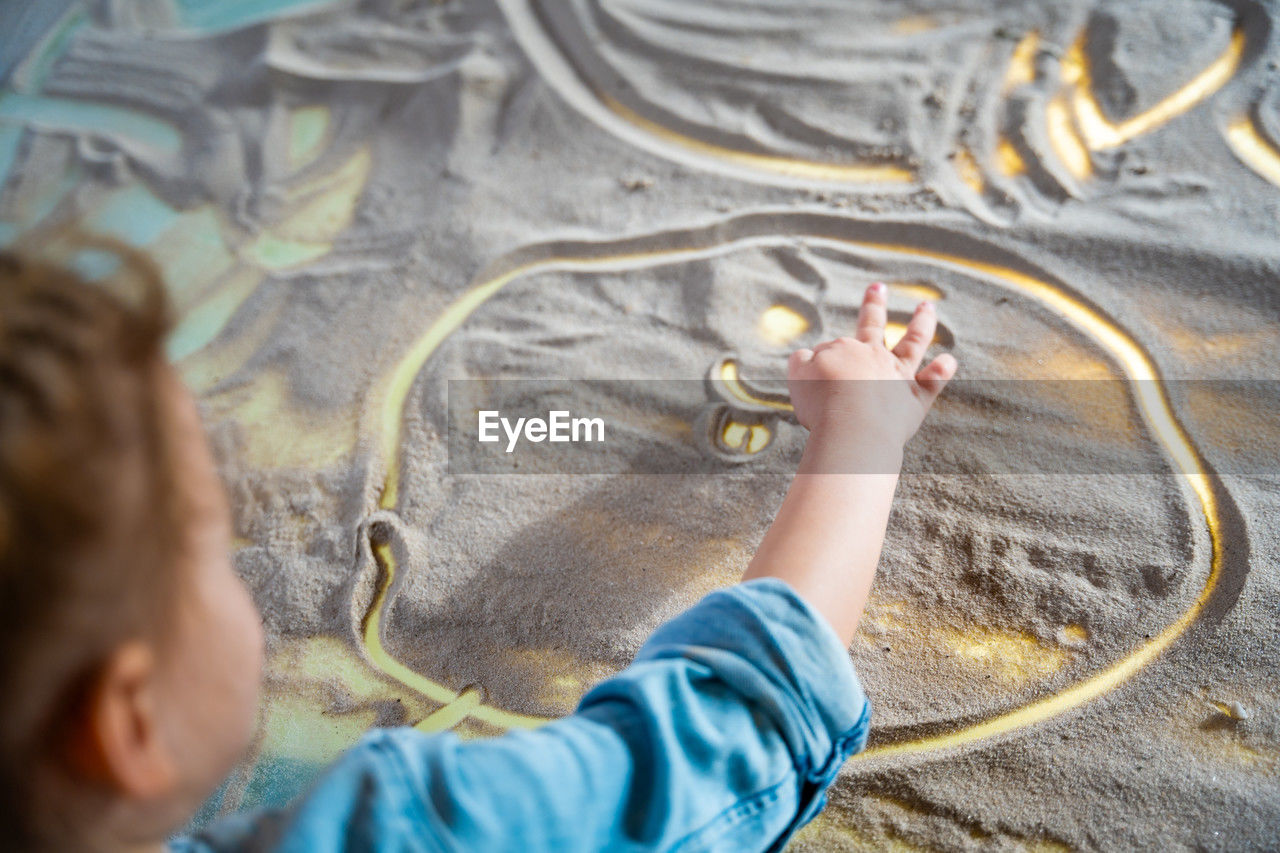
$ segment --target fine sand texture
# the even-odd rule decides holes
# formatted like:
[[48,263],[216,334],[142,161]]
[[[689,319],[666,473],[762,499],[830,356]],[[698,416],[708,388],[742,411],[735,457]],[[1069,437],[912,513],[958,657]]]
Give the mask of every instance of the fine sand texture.
[[[1280,849],[1280,49],[1272,7],[1240,0],[1018,3],[843,0],[368,0],[364,2],[137,0],[42,4],[0,6],[0,243],[26,243],[92,266],[72,249],[77,231],[110,235],[144,249],[162,268],[180,315],[169,353],[199,397],[235,510],[235,562],[261,607],[270,643],[261,726],[251,754],[196,818],[285,802],[372,725],[489,736],[567,714],[592,683],[623,667],[657,624],[740,575],[779,504],[805,437],[774,388],[789,351],[848,331],[867,283],[888,282],[893,335],[920,298],[935,300],[941,322],[934,349],[955,352],[961,375],[909,447],[879,574],[850,655],[874,707],[869,748],[844,767],[824,812],[793,841],[793,850]],[[449,379],[587,379],[638,460],[687,460],[686,474],[464,474],[450,468]],[[703,387],[727,395],[712,424],[666,389]],[[688,381],[627,386],[614,379]]]

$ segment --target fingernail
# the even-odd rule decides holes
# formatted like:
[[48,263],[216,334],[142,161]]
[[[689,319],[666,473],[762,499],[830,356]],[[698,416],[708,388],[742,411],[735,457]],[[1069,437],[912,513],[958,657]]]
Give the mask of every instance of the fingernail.
[[876,282],[871,284],[869,289],[871,293],[877,296],[883,296],[886,290],[886,285],[882,282]]
[[935,309],[932,303],[925,301],[920,303],[917,310],[924,311],[931,311]]

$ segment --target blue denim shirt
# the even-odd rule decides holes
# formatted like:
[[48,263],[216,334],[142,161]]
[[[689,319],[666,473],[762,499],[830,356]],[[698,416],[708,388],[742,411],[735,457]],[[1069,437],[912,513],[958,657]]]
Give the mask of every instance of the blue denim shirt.
[[451,733],[428,735],[409,729],[374,730],[340,758],[307,793],[284,810],[230,816],[195,835],[172,840],[172,851],[272,850],[317,852],[347,849],[413,851],[462,850],[775,850],[823,808],[826,790],[848,756],[865,747],[871,710],[845,647],[826,620],[780,579],[757,579],[715,592],[658,628],[629,667],[589,690],[573,714],[534,730],[511,732],[495,738],[464,741]]

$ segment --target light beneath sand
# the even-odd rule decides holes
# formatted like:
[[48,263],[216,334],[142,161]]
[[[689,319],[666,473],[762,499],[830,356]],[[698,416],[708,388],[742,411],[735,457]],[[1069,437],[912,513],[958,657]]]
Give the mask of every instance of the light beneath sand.
[[612,672],[608,666],[597,661],[584,661],[563,649],[547,647],[504,649],[502,655],[505,664],[513,670],[528,675],[531,681],[541,680],[538,691],[530,697],[537,704],[547,707],[561,709],[563,713],[570,713],[587,689],[596,682],[609,676]]
[[607,94],[597,93],[599,100],[609,111],[633,126],[642,130],[659,139],[694,153],[739,166],[788,177],[842,183],[909,183],[915,180],[915,173],[911,170],[894,164],[823,162],[743,150],[723,146],[684,134],[649,119]]
[[1089,635],[1087,630],[1082,625],[1076,624],[1069,624],[1062,629],[1062,635],[1067,642],[1074,644],[1078,644],[1087,640]]
[[[1244,30],[1237,27],[1224,51],[1189,81],[1150,108],[1118,123],[1107,119],[1094,93],[1092,79],[1082,32],[1063,58],[1059,70],[1063,88],[1049,100],[1045,107],[1046,132],[1056,155],[1073,177],[1081,181],[1093,175],[1093,167],[1090,153],[1114,148],[1161,126],[1190,109],[1226,84],[1237,71],[1245,48]],[[997,160],[1006,174],[1019,174],[1025,170],[1025,163],[1012,144],[998,147]],[[1027,68],[1015,68],[1018,64],[1027,62],[1029,58],[1019,55],[1024,39],[1011,63],[1008,79],[1025,80]]]
[[[972,624],[962,626],[950,625],[931,627],[917,615],[910,614],[910,601],[901,600],[886,602],[871,602],[862,620],[872,637],[883,634],[912,635],[915,641],[929,647],[949,650],[955,663],[982,673],[993,675],[1010,684],[1021,684],[1033,679],[1049,676],[1061,669],[1070,659],[1072,652],[1058,644],[1048,643],[1025,631]],[[1088,635],[1080,625],[1069,625],[1060,633],[1073,639],[1072,646],[1084,640]],[[873,645],[880,645],[875,640],[868,640]]]
[[467,687],[460,691],[454,699],[429,715],[415,725],[416,729],[426,732],[446,731],[456,726],[468,717],[473,715],[483,702],[483,693],[479,688]]
[[916,169],[890,162],[839,162],[814,160],[754,151],[715,143],[667,126],[642,114],[583,77],[580,72],[561,52],[561,48],[548,34],[530,4],[519,0],[498,0],[498,4],[518,41],[543,78],[553,82],[561,97],[589,118],[625,140],[661,156],[681,162],[692,160],[700,167],[742,176],[744,172],[753,179],[782,180],[789,183],[819,181],[846,184],[886,183],[911,184],[917,180]]
[[[763,312],[757,324],[757,330],[764,339],[774,346],[783,347],[788,346],[809,328],[809,321],[791,308],[781,305],[776,305]],[[891,320],[886,323],[885,335],[886,347],[893,348],[906,333],[906,324],[896,320]],[[723,369],[722,378],[727,382],[738,382],[736,364],[727,361]],[[932,300],[939,291],[935,289],[920,287],[920,298]],[[891,286],[891,290],[899,290],[899,286]],[[903,286],[904,291],[912,286]],[[759,398],[751,397],[752,402]]]
[[907,328],[906,324],[898,321],[891,320],[886,323],[885,332],[885,343],[887,348],[891,349],[897,345],[905,335]]
[[1089,152],[1079,135],[1070,114],[1065,93],[1059,93],[1051,99],[1045,107],[1045,115],[1050,142],[1059,159],[1073,176],[1083,180],[1092,174],[1092,164]]
[[757,330],[761,337],[773,346],[782,347],[788,346],[797,338],[809,329],[810,325],[808,319],[798,312],[788,306],[779,304],[766,309],[761,315],[757,324]]
[[1032,83],[1035,78],[1035,69],[1034,62],[1039,46],[1039,33],[1033,30],[1025,35],[1012,52],[1002,87],[1002,93],[1007,96],[1010,92],[1019,86]]
[[901,35],[908,35],[931,31],[937,29],[939,23],[933,16],[926,14],[917,14],[904,17],[894,23],[892,29],[894,33]]
[[[257,379],[208,400],[205,404],[210,417],[234,417],[248,435],[240,449],[242,458],[265,470],[293,467],[319,467],[333,464],[345,457],[358,440],[355,418],[315,418],[306,408],[289,402],[294,398],[288,375],[281,370],[262,370]],[[243,361],[243,355],[238,348],[231,351],[230,362]],[[251,339],[245,342],[245,349],[258,342]],[[184,380],[189,373],[183,368]]]
[[35,127],[64,132],[70,131],[85,134],[107,132],[129,140],[139,145],[175,157],[182,148],[182,137],[174,125],[134,110],[80,100],[7,92],[0,94],[0,120],[23,122]]
[[1247,115],[1240,115],[1229,124],[1226,131],[1226,138],[1231,148],[1238,158],[1254,171],[1275,185],[1280,186],[1280,153],[1259,131]]
[[373,555],[381,576],[374,599],[364,621],[362,636],[365,650],[376,667],[386,675],[442,706],[415,727],[425,731],[435,731],[451,728],[467,716],[500,728],[533,728],[548,721],[544,718],[514,713],[485,704],[478,691],[472,688],[455,691],[408,668],[386,650],[383,637],[383,615],[389,592],[394,584],[398,564],[391,545],[379,542],[372,545]]
[[762,424],[746,424],[730,420],[725,423],[721,437],[723,444],[728,448],[741,450],[750,455],[760,452],[768,445],[772,437],[772,432],[768,427]]
[[91,12],[82,4],[70,3],[59,21],[40,39],[23,60],[14,67],[10,74],[8,85],[14,91],[25,94],[36,94],[42,91],[54,64],[63,53],[68,42],[79,30],[92,22]]
[[1058,671],[1069,658],[1069,653],[1057,645],[1045,643],[1027,632],[1001,629],[974,625],[959,631],[947,631],[944,635],[944,644],[954,650],[959,660],[980,664],[983,671],[993,674],[1008,682],[1021,683],[1037,677],[1045,677]]
[[[159,266],[180,320],[168,338],[166,350],[194,391],[207,389],[235,371],[261,345],[266,326],[255,327],[211,347],[227,324],[264,280],[264,272],[283,269],[323,257],[333,250],[334,239],[349,226],[372,166],[370,152],[362,148],[335,169],[320,172],[294,184],[283,198],[273,221],[264,224],[256,237],[244,243],[242,230],[214,204],[206,203],[179,212],[140,182],[80,194],[81,226],[86,232],[114,238],[144,251]],[[264,374],[259,381],[223,396],[229,405],[242,407],[235,417],[246,423],[277,425],[249,431],[244,458],[268,468],[292,465],[326,464],[346,453],[354,443],[353,423],[314,425],[304,411],[288,409],[289,394],[280,378]],[[52,181],[32,183],[14,206],[24,224],[35,223],[68,198],[74,182]],[[47,250],[54,255],[72,252],[71,233],[48,240]],[[278,428],[285,416],[294,416],[293,430]]]
[[1210,700],[1210,703],[1220,714],[1229,719],[1236,720],[1243,720],[1248,718],[1248,711],[1238,702],[1227,703],[1216,700]]
[[1025,160],[1020,152],[1007,138],[1001,137],[997,144],[996,155],[996,161],[1002,173],[1009,177],[1015,177],[1026,173],[1027,167]]
[[[785,238],[845,250],[852,248],[925,261],[981,277],[1052,310],[1102,348],[1130,380],[1149,380],[1134,383],[1134,401],[1154,440],[1161,446],[1203,513],[1212,546],[1208,578],[1195,601],[1171,624],[1104,669],[1032,703],[953,730],[870,747],[851,760],[866,761],[901,754],[921,754],[960,746],[1044,721],[1114,689],[1159,655],[1196,620],[1223,575],[1223,534],[1215,493],[1194,449],[1172,410],[1155,365],[1143,349],[1111,319],[1056,284],[992,262],[913,245],[861,240],[830,235],[786,232]],[[690,234],[688,246],[619,250],[611,244],[583,244],[575,255],[558,254],[520,263],[476,281],[426,327],[377,391],[373,413],[381,418],[368,428],[379,431],[386,473],[379,507],[394,510],[398,504],[401,461],[401,433],[409,391],[420,370],[443,341],[477,309],[513,280],[542,272],[630,269],[721,254],[737,243],[758,243],[759,235],[733,236],[733,219],[714,227],[714,244],[699,244],[699,235]],[[382,640],[382,619],[396,575],[395,555],[387,544],[371,543],[380,571],[375,595],[364,622],[363,639],[369,658],[387,675],[441,705],[462,701],[461,695],[404,665],[386,650]],[[1047,669],[1054,665],[1051,651],[1035,657],[1015,640],[1006,642],[987,636],[975,648],[992,659],[1016,658],[1020,647],[1029,667]],[[481,702],[467,719],[505,728],[537,726],[547,719],[510,712]],[[738,381],[737,364],[726,359],[720,378],[731,393],[746,393]],[[746,401],[782,410],[790,409],[789,404],[748,397]]]
[[291,168],[297,169],[314,160],[320,152],[330,121],[330,109],[324,106],[309,106],[294,110],[290,116],[290,133],[288,153]]
[[982,194],[985,186],[981,168],[973,154],[968,148],[962,147],[955,151],[952,160],[959,175],[966,185],[977,194]]
[[1245,35],[1242,28],[1235,28],[1226,49],[1192,79],[1150,108],[1119,123],[1114,123],[1107,119],[1093,93],[1090,71],[1082,38],[1077,40],[1064,58],[1061,66],[1063,81],[1074,89],[1072,99],[1076,121],[1086,146],[1096,151],[1118,146],[1167,122],[1188,110],[1228,82],[1236,72],[1245,49]]
[[336,171],[318,176],[290,189],[284,202],[291,207],[290,214],[282,221],[263,231],[242,250],[257,263],[269,270],[278,270],[315,260],[331,251],[334,240],[352,221],[356,204],[367,181],[372,165],[371,150],[366,146],[360,149]]
[[[1146,111],[1118,123],[1108,120],[1096,99],[1082,33],[1062,59],[1059,69],[1063,88],[1045,106],[1046,131],[1054,152],[1072,176],[1081,181],[1094,174],[1089,152],[1113,148],[1162,125],[1191,108],[1222,87],[1238,70],[1245,48],[1245,31],[1237,26],[1225,50],[1193,78]],[[799,179],[858,183],[877,182],[900,183],[916,180],[913,170],[890,164],[823,162],[727,147],[685,134],[643,115],[607,93],[592,89],[588,96],[609,115],[656,140],[721,163]],[[1013,48],[1001,87],[1004,96],[1036,79],[1035,61],[1041,45],[1040,33],[1031,30]],[[962,181],[977,194],[985,190],[981,167],[972,152],[962,148],[955,153],[954,162]],[[1008,139],[998,141],[995,153],[996,167],[1011,178],[1026,173],[1026,161]],[[893,28],[900,33],[921,32],[937,25],[931,17],[925,15],[902,18]]]
[[792,411],[793,407],[789,401],[772,399],[753,394],[742,384],[738,369],[738,363],[732,359],[726,359],[721,366],[720,379],[730,393],[742,402],[786,412]]
[[919,301],[939,301],[945,298],[945,293],[939,288],[933,285],[915,282],[889,282],[888,286],[890,293],[894,295],[901,295]]
[[[430,704],[415,695],[407,694],[399,684],[373,671],[348,643],[331,636],[282,639],[269,657],[265,679],[272,699],[266,704],[260,729],[261,744],[259,766],[278,760],[285,762],[296,773],[300,764],[313,766],[317,773],[377,723],[379,706],[395,705],[404,709],[409,719],[417,719],[430,711]],[[226,796],[232,798],[245,795],[242,789],[232,785]],[[236,804],[236,799],[223,799],[223,807]],[[345,701],[335,702],[333,696],[342,696]]]

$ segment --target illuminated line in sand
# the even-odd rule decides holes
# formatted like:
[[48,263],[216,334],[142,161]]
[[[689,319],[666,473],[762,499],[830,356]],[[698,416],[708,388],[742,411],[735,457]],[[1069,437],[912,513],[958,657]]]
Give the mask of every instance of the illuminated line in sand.
[[1062,58],[1060,76],[1065,88],[1046,105],[1047,132],[1055,152],[1072,174],[1080,180],[1093,174],[1088,152],[1114,148],[1163,125],[1194,107],[1226,84],[1237,72],[1246,48],[1245,28],[1237,26],[1223,52],[1186,83],[1147,110],[1119,122],[1113,122],[1107,118],[1094,94],[1091,71],[1085,50],[1083,33]]
[[[1134,383],[1134,397],[1144,423],[1186,483],[1207,524],[1212,551],[1207,579],[1195,601],[1181,616],[1122,659],[1059,692],[1021,707],[955,730],[871,747],[854,757],[855,761],[894,755],[930,753],[961,746],[1047,720],[1117,687],[1160,654],[1197,619],[1223,576],[1224,547],[1222,523],[1211,479],[1172,409],[1156,367],[1139,345],[1120,326],[1065,288],[1010,267],[965,256],[887,241],[857,239],[820,233],[820,227],[806,227],[784,234],[786,214],[777,214],[774,234],[751,234],[750,216],[680,236],[691,245],[645,251],[616,251],[617,244],[581,244],[581,256],[559,255],[518,262],[505,271],[482,278],[445,309],[415,341],[381,390],[381,448],[388,467],[379,506],[394,511],[399,495],[401,425],[407,399],[416,376],[441,343],[464,323],[480,305],[517,278],[555,271],[576,272],[655,266],[722,254],[751,245],[805,242],[925,260],[988,281],[1047,307],[1101,347]],[[377,591],[364,623],[365,645],[372,660],[383,672],[435,701],[445,703],[437,722],[456,722],[466,716],[501,727],[530,727],[548,721],[544,718],[512,713],[482,703],[473,691],[456,692],[404,666],[385,650],[382,640],[383,617],[397,569],[390,547],[384,544],[373,545],[380,572]],[[842,230],[861,224],[840,220]],[[814,218],[797,217],[802,227]],[[735,224],[747,233],[734,236]]]
[[1233,30],[1229,44],[1223,52],[1185,84],[1150,108],[1117,124],[1107,119],[1094,95],[1090,71],[1082,38],[1076,41],[1062,62],[1062,76],[1065,83],[1074,86],[1072,102],[1080,132],[1086,145],[1093,150],[1101,150],[1118,146],[1167,122],[1190,109],[1223,86],[1235,73],[1244,54],[1245,34],[1242,27]]
[[398,566],[390,545],[384,542],[372,544],[373,553],[380,572],[379,586],[363,625],[363,638],[366,652],[377,667],[385,674],[442,706],[414,726],[423,731],[440,731],[452,728],[468,716],[500,728],[532,728],[549,721],[545,718],[509,712],[483,703],[480,691],[474,688],[466,688],[458,692],[416,672],[399,661],[385,649],[382,633],[383,618],[391,589],[395,580]]
[[795,178],[841,183],[857,183],[880,182],[900,183],[913,181],[916,175],[910,170],[896,165],[823,162],[747,151],[720,145],[682,133],[645,117],[608,94],[600,92],[597,96],[603,105],[624,120],[665,141],[694,152],[749,168]]
[[[499,5],[521,47],[543,77],[571,106],[619,138],[662,156],[742,177],[741,171],[779,183],[795,183],[802,187],[814,181],[841,184],[911,184],[918,179],[915,170],[892,164],[827,162],[746,150],[706,140],[647,117],[601,89],[579,71],[540,22],[530,0],[499,0]],[[1114,148],[1160,127],[1202,102],[1226,84],[1238,71],[1247,49],[1246,29],[1237,24],[1224,51],[1187,82],[1143,112],[1115,123],[1106,117],[1094,93],[1091,72],[1084,46],[1083,32],[1068,49],[1059,66],[1061,88],[1045,105],[1046,132],[1053,152],[1074,178],[1084,180],[1094,173],[1089,153]],[[1040,33],[1032,30],[1023,37],[1010,55],[1000,93],[1007,98],[1015,88],[1035,80],[1035,56],[1041,45]],[[1008,177],[1016,177],[1027,171],[1021,153],[1005,138],[997,142],[995,165]],[[971,152],[963,152],[959,175],[972,190],[980,193],[985,189]]]
[[721,368],[719,379],[735,398],[745,403],[762,406],[779,411],[788,412],[794,411],[790,402],[771,399],[754,394],[742,385],[739,374],[738,364],[735,360],[729,359],[724,362]]
[[645,117],[602,90],[579,72],[542,25],[528,0],[497,0],[517,42],[539,73],[566,102],[607,131],[634,145],[664,157],[721,172],[728,171],[740,178],[747,176],[804,187],[816,180],[840,184],[887,183],[910,186],[917,178],[912,169],[890,163],[871,163],[818,161],[751,151],[712,142],[680,131]]
[[1254,122],[1246,115],[1241,115],[1230,123],[1225,132],[1226,138],[1233,152],[1250,168],[1258,174],[1275,185],[1280,186],[1280,152],[1258,129]]

